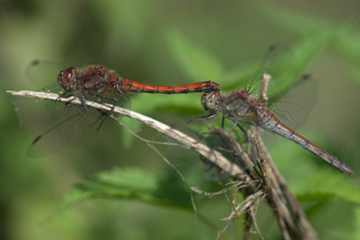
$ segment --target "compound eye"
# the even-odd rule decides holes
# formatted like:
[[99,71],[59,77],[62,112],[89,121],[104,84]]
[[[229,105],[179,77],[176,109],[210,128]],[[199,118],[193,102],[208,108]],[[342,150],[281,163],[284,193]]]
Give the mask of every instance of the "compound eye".
[[63,77],[64,78],[70,80],[73,76],[73,72],[74,68],[72,67],[70,67],[62,71]]
[[61,70],[58,75],[57,79],[60,84],[61,84],[62,80],[63,81],[64,76],[64,72],[65,71]]
[[63,70],[59,72],[58,77],[58,82],[63,89],[67,91],[71,90],[72,83],[74,80],[73,75],[74,77],[74,69],[73,67],[69,67],[69,68]]

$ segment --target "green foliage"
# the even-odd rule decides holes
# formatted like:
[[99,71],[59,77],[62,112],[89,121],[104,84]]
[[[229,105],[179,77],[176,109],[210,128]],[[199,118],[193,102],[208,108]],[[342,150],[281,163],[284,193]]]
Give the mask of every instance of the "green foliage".
[[304,39],[299,43],[292,48],[288,53],[281,56],[279,58],[269,69],[268,71],[271,75],[273,79],[271,83],[269,91],[269,95],[271,100],[270,104],[275,102],[279,99],[286,94],[302,79],[301,77],[304,72],[314,59],[324,47],[327,43],[328,38],[326,34],[318,33],[318,34]]
[[[303,37],[308,38],[315,35],[322,34],[327,38],[324,46],[328,47],[328,49],[341,55],[353,66],[354,71],[358,72],[360,61],[360,35],[355,24],[347,23],[337,23],[314,17],[313,16],[297,15],[284,10],[269,8],[264,8],[263,11],[276,23],[284,27],[288,30],[301,34]],[[360,76],[359,74],[354,74],[352,79],[359,83]]]
[[[351,178],[340,173],[335,169],[329,166],[322,160],[310,154],[297,145],[289,141],[283,140],[272,147],[273,158],[277,160],[282,173],[284,174],[289,181],[293,192],[306,202],[308,200],[325,202],[330,198],[328,197],[336,198],[356,204],[360,204],[360,188],[354,184]],[[317,139],[313,133],[311,138],[315,141]],[[315,167],[321,164],[321,167]],[[323,141],[316,141],[319,142],[325,142]]]
[[221,79],[225,72],[222,65],[217,58],[209,53],[204,49],[190,42],[184,35],[179,32],[172,31],[168,34],[168,38],[169,48],[172,54],[175,58],[180,66],[192,79],[196,80],[217,79]]
[[139,169],[126,169],[114,168],[112,170],[98,173],[92,178],[77,184],[71,192],[67,194],[65,201],[66,205],[71,205],[80,201],[96,199],[134,200],[154,205],[172,208],[177,208],[191,211],[192,209],[189,192],[184,188],[184,184],[180,182],[179,178],[175,178],[173,172],[165,174],[162,176],[155,176]]
[[[180,114],[183,116],[190,116],[190,112],[192,115],[200,112],[200,100],[198,95],[193,95],[189,94],[185,95],[153,95],[141,94],[134,96],[131,100],[131,109],[139,112],[146,115],[151,115],[150,113],[155,111],[159,112],[163,112],[175,114]],[[139,132],[142,127],[140,123],[131,119],[125,118],[121,118],[118,120],[130,127],[135,133]],[[134,138],[133,134],[128,131],[124,131],[122,140],[127,147],[130,147],[133,142]],[[178,110],[181,109],[181,111]]]
[[[358,207],[355,209],[356,221],[355,225],[357,226],[360,226],[360,207]],[[360,228],[358,227],[356,229],[356,230],[355,234],[354,239],[359,239],[360,237]]]
[[[139,0],[135,2],[130,0],[125,0],[121,1],[110,1],[104,4],[100,1],[93,1],[94,8],[98,9],[107,28],[109,36],[108,47],[111,52],[111,48],[115,48],[124,37],[124,35],[132,41],[128,42],[133,45],[134,44],[139,44],[143,42],[143,36],[145,24],[145,20],[152,6],[147,1]],[[133,12],[137,12],[136,16]]]

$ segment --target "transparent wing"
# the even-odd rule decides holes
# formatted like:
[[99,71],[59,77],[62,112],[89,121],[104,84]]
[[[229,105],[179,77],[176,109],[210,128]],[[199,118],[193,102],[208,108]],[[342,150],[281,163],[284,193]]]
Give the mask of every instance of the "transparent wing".
[[[289,89],[283,92],[280,92],[276,95],[272,96],[269,103],[271,108],[278,116],[284,123],[295,129],[303,126],[309,117],[317,102],[318,92],[318,83],[316,78],[307,74],[305,74],[296,81],[293,84]],[[272,88],[276,87],[277,80],[275,79],[270,82]]]
[[58,92],[62,89],[57,85],[57,76],[60,71],[66,67],[66,64],[61,63],[54,61],[46,60],[34,59],[25,66],[23,72],[24,77],[25,81],[22,83],[24,88],[35,90],[41,90]]

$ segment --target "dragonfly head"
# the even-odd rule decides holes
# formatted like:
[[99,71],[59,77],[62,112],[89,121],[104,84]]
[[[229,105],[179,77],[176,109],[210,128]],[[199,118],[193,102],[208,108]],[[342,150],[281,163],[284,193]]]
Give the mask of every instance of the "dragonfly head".
[[66,91],[73,91],[76,85],[76,69],[73,67],[69,67],[59,72],[57,79],[58,82],[61,87]]
[[206,82],[207,88],[206,92],[208,93],[215,92],[213,91],[218,92],[220,89],[220,85],[217,83],[213,81],[208,81]]
[[212,91],[214,92],[204,93],[201,98],[201,102],[203,107],[206,111],[215,112],[219,111],[221,106],[221,95],[219,91]]

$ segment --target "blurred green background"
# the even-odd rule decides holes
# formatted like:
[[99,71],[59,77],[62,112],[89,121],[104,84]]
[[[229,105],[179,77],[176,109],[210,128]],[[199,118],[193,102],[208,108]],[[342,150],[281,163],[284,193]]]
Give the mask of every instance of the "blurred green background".
[[[221,181],[199,160],[198,154],[180,147],[157,146],[161,153],[182,172],[184,180],[149,146],[133,137],[127,129],[112,121],[106,121],[101,131],[96,131],[96,113],[67,123],[43,139],[36,146],[31,146],[32,139],[72,111],[62,105],[31,99],[16,99],[6,94],[5,89],[53,89],[57,71],[63,66],[81,66],[91,63],[101,63],[127,77],[153,83],[172,84],[211,79],[221,83],[228,91],[243,87],[247,82],[258,79],[260,72],[265,69],[273,75],[270,92],[273,98],[293,95],[292,106],[284,110],[300,122],[301,131],[354,168],[354,177],[343,176],[295,145],[277,137],[267,137],[274,160],[287,180],[291,189],[299,198],[310,220],[314,225],[321,239],[360,239],[359,136],[360,42],[359,13],[360,3],[356,1],[300,1],[296,2],[282,1],[173,1],[157,0],[81,1],[1,0],[0,5],[0,122],[1,126],[0,145],[0,239],[214,239],[225,223],[221,219],[229,214],[231,204],[223,197],[209,199],[198,195],[193,196],[199,212],[195,215],[190,199],[189,186],[200,186],[202,190],[211,191],[222,189]],[[129,107],[192,133],[203,133],[217,124],[187,126],[186,120],[202,114],[197,94],[184,96],[165,96],[145,95],[133,96]],[[258,220],[262,234],[267,239],[279,239],[276,223],[269,209],[262,205],[258,213]],[[161,141],[170,141],[157,133],[126,119],[119,120],[145,138]],[[241,217],[222,235],[226,239],[239,239],[241,235]],[[272,43],[279,47],[274,57],[270,57],[269,64],[261,63],[268,48]],[[294,88],[302,73],[312,73],[312,83]],[[45,62],[36,68],[27,68],[33,59],[46,59],[59,64]]]

